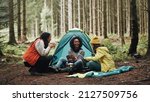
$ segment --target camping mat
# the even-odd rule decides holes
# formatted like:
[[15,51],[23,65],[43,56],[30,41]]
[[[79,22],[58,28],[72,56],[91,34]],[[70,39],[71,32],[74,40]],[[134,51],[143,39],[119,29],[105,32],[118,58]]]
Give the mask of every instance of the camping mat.
[[116,69],[109,72],[100,72],[90,71],[83,74],[79,73],[71,75],[66,76],[69,78],[83,78],[87,77],[100,78],[101,77],[114,75],[122,73],[127,72],[133,69],[135,67],[131,66],[124,66],[120,67]]

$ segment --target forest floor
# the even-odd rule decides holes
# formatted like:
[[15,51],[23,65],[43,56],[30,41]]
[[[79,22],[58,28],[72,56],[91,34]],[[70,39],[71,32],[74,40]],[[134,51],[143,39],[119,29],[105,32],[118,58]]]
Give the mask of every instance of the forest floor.
[[16,62],[22,61],[21,60],[21,58],[10,57],[4,58],[6,57],[1,57],[0,60],[0,84],[3,85],[150,85],[150,59],[148,58],[143,58],[136,60],[134,59],[126,61],[122,61],[116,62],[116,66],[118,67],[126,65],[136,66],[134,67],[136,68],[131,71],[116,75],[109,76],[100,78],[82,78],[84,79],[76,78],[66,78],[66,75],[68,75],[68,73],[48,73],[43,76],[31,76],[28,71],[28,67],[27,69],[21,62],[20,64]]

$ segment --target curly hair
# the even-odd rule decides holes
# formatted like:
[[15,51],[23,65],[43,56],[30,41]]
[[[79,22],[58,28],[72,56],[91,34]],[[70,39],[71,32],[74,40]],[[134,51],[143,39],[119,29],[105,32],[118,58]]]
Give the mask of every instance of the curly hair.
[[[80,37],[76,36],[72,38],[70,42],[70,46],[73,51],[75,52],[79,52],[80,49],[81,49],[82,45],[82,41]],[[75,49],[74,43],[73,43],[75,39],[78,39],[80,43],[79,48],[79,49]]]

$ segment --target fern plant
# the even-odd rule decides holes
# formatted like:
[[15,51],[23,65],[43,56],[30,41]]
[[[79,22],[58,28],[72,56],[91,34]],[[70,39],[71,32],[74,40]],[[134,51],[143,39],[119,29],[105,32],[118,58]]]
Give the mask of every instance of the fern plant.
[[4,55],[3,54],[3,49],[5,45],[4,42],[4,37],[6,36],[0,36],[0,56]]

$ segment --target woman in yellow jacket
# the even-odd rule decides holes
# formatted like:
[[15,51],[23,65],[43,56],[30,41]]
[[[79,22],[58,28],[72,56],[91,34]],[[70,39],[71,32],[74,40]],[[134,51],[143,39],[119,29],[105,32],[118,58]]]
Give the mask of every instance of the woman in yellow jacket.
[[90,42],[93,48],[95,55],[96,56],[86,57],[85,60],[88,61],[86,64],[89,69],[94,71],[98,71],[107,72],[112,70],[115,69],[115,63],[112,58],[112,57],[109,53],[109,49],[108,51],[107,47],[100,47],[100,40],[96,35],[92,40],[91,38],[91,42]]

